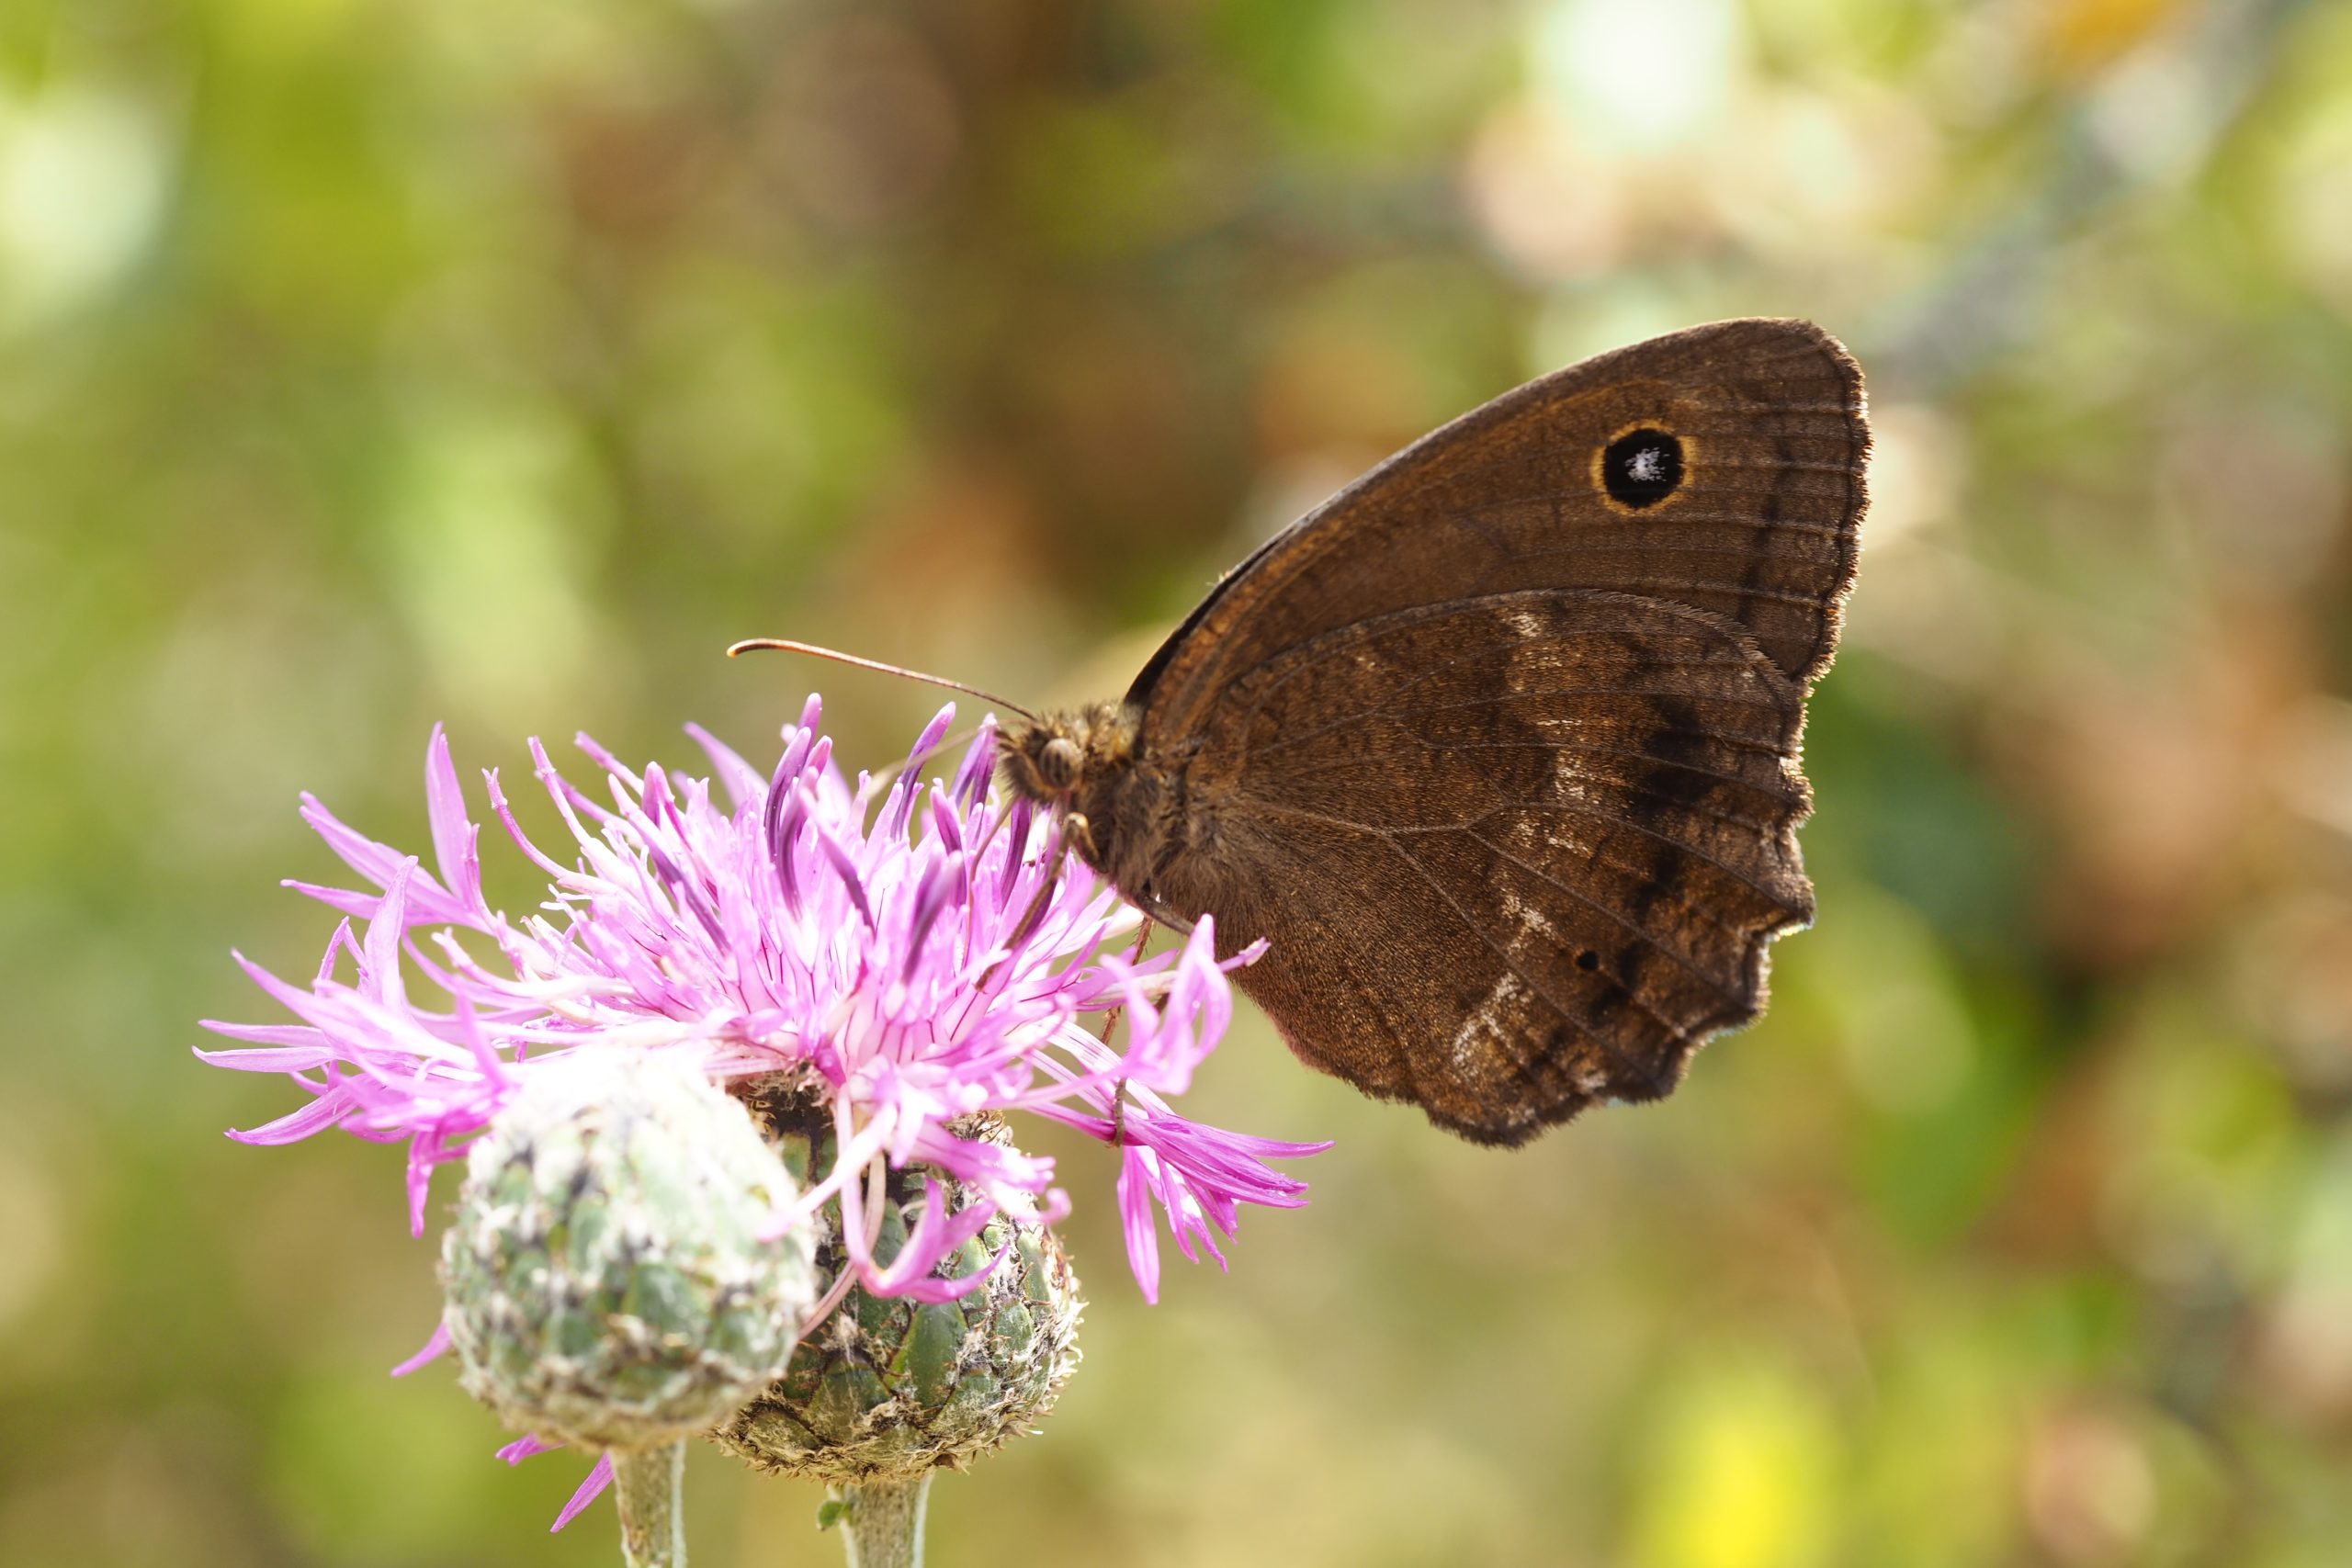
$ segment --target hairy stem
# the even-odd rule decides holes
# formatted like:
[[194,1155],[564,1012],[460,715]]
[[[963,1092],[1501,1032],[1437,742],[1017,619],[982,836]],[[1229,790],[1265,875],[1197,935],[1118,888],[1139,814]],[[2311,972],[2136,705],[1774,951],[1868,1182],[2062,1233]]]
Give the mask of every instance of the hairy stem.
[[620,1518],[625,1561],[628,1568],[684,1568],[686,1561],[681,1494],[686,1446],[683,1440],[650,1450],[613,1450],[615,1486]]
[[933,1472],[926,1469],[918,1478],[880,1479],[860,1485],[832,1487],[831,1496],[844,1506],[842,1523],[849,1568],[922,1568],[928,1492]]

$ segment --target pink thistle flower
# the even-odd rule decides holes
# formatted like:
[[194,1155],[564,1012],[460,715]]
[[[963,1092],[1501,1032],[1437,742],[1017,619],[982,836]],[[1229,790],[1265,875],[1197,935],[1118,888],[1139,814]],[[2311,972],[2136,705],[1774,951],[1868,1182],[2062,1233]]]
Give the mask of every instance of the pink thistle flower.
[[[519,923],[489,908],[482,894],[479,841],[443,732],[435,729],[425,765],[433,868],[351,829],[306,795],[301,814],[368,888],[291,885],[345,915],[307,988],[237,960],[300,1023],[204,1025],[247,1046],[196,1054],[217,1066],[288,1075],[309,1100],[286,1116],[231,1136],[254,1144],[290,1143],[335,1126],[369,1140],[407,1143],[411,1227],[422,1235],[431,1175],[494,1117],[525,1075],[569,1052],[617,1048],[690,1052],[716,1081],[794,1071],[830,1096],[841,1157],[771,1221],[777,1234],[837,1201],[851,1262],[819,1316],[854,1282],[876,1294],[945,1300],[977,1288],[989,1269],[950,1280],[932,1276],[996,1213],[1051,1224],[1069,1209],[1050,1160],[949,1130],[974,1112],[1018,1111],[1052,1119],[1123,1149],[1118,1194],[1132,1269],[1147,1299],[1158,1299],[1157,1206],[1183,1257],[1223,1258],[1243,1203],[1299,1207],[1306,1186],[1266,1163],[1329,1147],[1246,1136],[1185,1119],[1170,1108],[1230,1021],[1228,968],[1256,958],[1260,945],[1220,965],[1206,918],[1179,949],[1139,961],[1119,950],[1142,918],[1062,850],[1055,819],[989,796],[997,731],[986,721],[950,784],[920,785],[917,767],[949,728],[952,705],[923,731],[895,784],[852,788],[832,766],[813,696],[770,775],[695,728],[719,784],[652,767],[635,773],[582,736],[577,744],[606,775],[607,806],[563,778],[534,740],[535,773],[575,840],[571,864],[537,846],[518,826],[495,772],[485,773],[489,804],[514,843],[550,880],[549,901]],[[916,1162],[943,1170],[978,1196],[951,1217],[938,1201],[888,1266],[874,1258],[860,1205],[870,1171]],[[1123,1047],[1094,1032],[1115,1011],[1128,1021]]]

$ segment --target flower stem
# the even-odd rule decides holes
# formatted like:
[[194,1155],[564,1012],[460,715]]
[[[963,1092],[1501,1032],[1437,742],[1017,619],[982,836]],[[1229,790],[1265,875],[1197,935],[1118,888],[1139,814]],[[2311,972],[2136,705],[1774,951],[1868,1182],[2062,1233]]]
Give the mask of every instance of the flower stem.
[[613,1450],[614,1472],[625,1559],[628,1568],[684,1568],[686,1561],[681,1498],[685,1446],[683,1439],[668,1446],[640,1450]]
[[927,1470],[918,1477],[880,1479],[860,1485],[832,1487],[830,1495],[846,1507],[842,1520],[848,1568],[922,1568],[928,1491],[934,1472]]

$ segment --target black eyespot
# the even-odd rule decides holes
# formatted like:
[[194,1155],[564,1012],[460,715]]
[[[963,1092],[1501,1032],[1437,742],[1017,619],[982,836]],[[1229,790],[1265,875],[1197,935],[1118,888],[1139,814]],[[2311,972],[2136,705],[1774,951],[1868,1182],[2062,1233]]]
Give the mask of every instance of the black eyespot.
[[1612,441],[1601,457],[1601,478],[1608,495],[1622,504],[1637,509],[1657,503],[1674,492],[1682,481],[1684,470],[1682,446],[1675,435],[1652,428],[1639,428]]
[[1578,953],[1575,962],[1579,969],[1588,972],[1596,971],[1599,966],[1599,956],[1595,952],[1589,950]]

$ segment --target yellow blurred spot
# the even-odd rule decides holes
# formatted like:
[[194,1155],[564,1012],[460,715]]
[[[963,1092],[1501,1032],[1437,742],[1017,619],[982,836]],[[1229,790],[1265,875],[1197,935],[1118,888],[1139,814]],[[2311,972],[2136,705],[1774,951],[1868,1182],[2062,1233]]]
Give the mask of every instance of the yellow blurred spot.
[[2294,1229],[2287,1278],[2267,1316],[2257,1350],[2257,1371],[2279,1402],[2316,1425],[2343,1421],[2352,1409],[2352,1137],[2339,1135],[2315,1176]]
[[1835,1426],[1820,1397],[1782,1367],[1741,1361],[1702,1370],[1670,1400],[1641,1481],[1634,1525],[1634,1562],[1648,1568],[1793,1568],[1826,1561],[1837,1451]]
[[1967,457],[1963,435],[1948,414],[1925,402],[1874,403],[1870,414],[1873,438],[1870,472],[1870,549],[1882,552],[1923,527],[1948,522],[1957,515]]
[[1617,260],[1625,232],[1623,193],[1605,160],[1578,141],[1566,118],[1552,107],[1521,106],[1490,116],[1469,148],[1461,177],[1470,208],[1496,248],[1517,267],[1538,276],[1577,276],[1599,272]]
[[22,329],[48,321],[86,303],[124,276],[143,253],[162,216],[168,175],[169,145],[145,102],[130,94],[65,85],[28,100],[13,100],[0,92],[0,329]]
[[2086,1408],[2052,1412],[2040,1425],[2030,1443],[2023,1480],[2028,1523],[2049,1554],[2067,1563],[2107,1563],[2123,1560],[2143,1543],[2154,1517],[2156,1497],[2154,1473],[2143,1441],[2121,1418],[2110,1412]]
[[41,1150],[29,1137],[29,1129],[0,1122],[0,1235],[8,1240],[0,1249],[0,1336],[32,1307],[55,1278],[63,1257],[59,1192],[37,1158]]
[[2039,41],[2041,53],[2054,74],[2072,75],[2097,70],[2135,47],[2165,24],[2177,9],[2178,0],[2066,0],[2065,4],[2051,5],[2041,14]]
[[2283,141],[2272,175],[2268,217],[2279,238],[2285,263],[2346,319],[2352,319],[2352,97],[2325,101]]
[[1564,0],[1539,19],[1532,52],[1539,78],[1577,132],[1599,142],[1653,152],[1691,142],[1720,121],[1740,64],[1742,36],[1738,15],[1728,0]]

